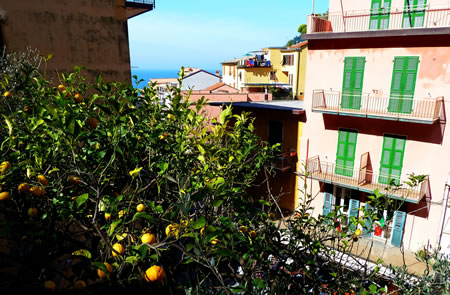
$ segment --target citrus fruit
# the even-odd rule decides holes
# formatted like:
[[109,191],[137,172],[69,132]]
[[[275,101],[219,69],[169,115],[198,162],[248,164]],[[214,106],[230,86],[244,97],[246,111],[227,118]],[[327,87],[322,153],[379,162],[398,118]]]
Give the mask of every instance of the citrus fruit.
[[105,220],[108,221],[111,219],[111,214],[109,213],[105,213],[104,216]]
[[136,209],[138,212],[142,212],[145,211],[146,208],[144,204],[140,203],[142,204],[138,204],[136,208]]
[[165,277],[165,273],[162,267],[155,265],[154,265],[145,271],[145,280],[148,282],[161,282]]
[[256,231],[253,230],[249,232],[249,234],[251,238],[255,238],[257,234]]
[[0,173],[6,173],[10,168],[11,170],[12,166],[10,162],[9,161],[5,161],[0,164]]
[[1,192],[0,195],[0,201],[6,200],[10,200],[11,198],[11,196],[9,192]]
[[60,92],[64,92],[66,89],[64,85],[60,84],[61,85],[57,85],[59,86],[57,87]]
[[8,98],[12,96],[12,93],[9,91],[5,91],[3,95],[4,97]]
[[37,177],[37,181],[41,183],[43,186],[47,186],[48,184],[48,179],[43,175],[38,175]]
[[77,176],[72,175],[68,177],[68,182],[72,185],[76,185],[80,184],[81,180],[81,178]]
[[148,243],[148,244],[152,244],[156,242],[156,238],[155,235],[154,235],[150,233],[144,233],[146,234],[142,235],[141,240],[143,244]]
[[[103,279],[107,277],[107,274],[100,269],[99,270],[98,268],[97,273],[100,279]],[[105,262],[104,263],[105,267],[106,265],[106,269],[108,273],[108,274],[112,272],[112,267],[109,263]]]
[[275,219],[276,217],[277,216],[273,213],[269,213],[268,216],[270,219]]
[[41,197],[45,194],[45,190],[42,187],[34,186],[30,188],[30,192],[33,196],[37,197]]
[[118,213],[119,218],[120,218],[127,213],[126,212],[125,210],[120,210]]
[[87,121],[90,127],[94,129],[96,129],[98,125],[98,122],[96,118],[90,117],[89,117]]
[[248,232],[248,228],[247,227],[242,225],[243,226],[240,226],[239,230],[240,232],[245,234],[246,233]]
[[44,287],[46,290],[53,291],[56,289],[56,285],[54,281],[50,280],[48,280],[44,282]]
[[125,251],[124,246],[119,243],[117,243],[113,245],[113,249],[116,251],[112,251],[112,255],[116,257],[117,256],[120,254],[120,255],[124,255],[123,254]]
[[79,103],[80,102],[83,100],[83,96],[81,94],[77,93],[74,95],[74,98],[75,102]]
[[357,236],[361,235],[361,230],[359,229],[358,228],[355,232],[356,237]]
[[209,242],[213,245],[215,245],[221,241],[217,238],[214,238]]
[[170,224],[166,227],[165,232],[168,238],[172,237],[178,237],[179,231],[179,225],[177,224]]
[[28,215],[31,217],[36,217],[38,214],[38,209],[34,207],[30,208],[28,210]]
[[77,280],[74,284],[76,289],[82,289],[86,287],[86,282],[83,280]]
[[31,187],[30,185],[26,183],[23,183],[18,186],[18,190],[20,193],[29,192]]

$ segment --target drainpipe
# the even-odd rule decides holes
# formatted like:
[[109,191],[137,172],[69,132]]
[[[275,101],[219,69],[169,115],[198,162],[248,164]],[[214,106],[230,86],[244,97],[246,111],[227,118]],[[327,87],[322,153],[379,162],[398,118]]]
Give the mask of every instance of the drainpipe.
[[268,102],[268,88],[269,87],[265,86],[264,99],[265,102]]
[[447,182],[445,183],[444,192],[443,208],[442,211],[440,223],[440,233],[438,239],[438,246],[440,246],[444,229],[445,220],[446,216],[446,211],[447,211],[450,187],[450,174],[449,172]]
[[314,0],[312,0],[312,15],[314,15]]
[[299,93],[299,79],[300,69],[301,63],[300,65],[301,53],[301,47],[300,50],[297,51],[298,54],[297,59],[297,66],[296,73],[297,71],[296,80],[296,90],[294,94],[294,99],[297,98],[298,101],[299,97],[298,99]]

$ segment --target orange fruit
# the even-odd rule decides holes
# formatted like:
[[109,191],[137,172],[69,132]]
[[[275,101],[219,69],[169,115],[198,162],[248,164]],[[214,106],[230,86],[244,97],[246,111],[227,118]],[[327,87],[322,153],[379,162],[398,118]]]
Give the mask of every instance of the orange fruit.
[[83,96],[81,94],[77,93],[74,95],[74,98],[75,102],[79,103],[80,102],[83,100]]
[[31,217],[36,217],[38,214],[38,209],[34,207],[33,208],[29,208],[28,211],[28,215]]
[[152,244],[156,242],[156,238],[155,235],[154,235],[150,233],[144,233],[146,234],[142,235],[141,240],[143,244],[148,243],[148,244]]
[[47,186],[48,184],[48,179],[43,175],[38,175],[37,177],[37,181],[41,183],[43,186]]
[[18,190],[20,193],[29,192],[31,187],[28,183],[23,183],[18,186]]
[[4,92],[3,96],[7,98],[11,97],[12,95],[13,94],[9,91],[5,91],[7,92]]
[[177,224],[169,224],[166,228],[165,230],[166,236],[170,238],[171,237],[178,237],[179,231],[179,225]]
[[87,121],[91,128],[96,129],[98,127],[98,123],[97,119],[93,117],[89,117]]
[[[101,280],[102,279],[103,279],[107,277],[107,274],[100,269],[99,270],[98,268],[97,273]],[[112,267],[109,263],[105,262],[104,263],[104,264],[106,267],[108,274],[112,272]]]
[[44,282],[44,288],[49,291],[55,291],[56,287],[56,286],[55,282],[51,280],[48,280]]
[[60,84],[61,85],[57,85],[59,86],[57,87],[60,92],[64,92],[66,89],[64,85]]
[[116,251],[112,251],[112,255],[116,257],[120,254],[121,255],[123,255],[125,251],[125,248],[119,243],[117,243],[113,245],[113,249]]
[[10,162],[9,161],[5,161],[0,164],[0,173],[6,173],[10,168],[11,170],[12,166]]
[[41,197],[45,195],[45,191],[42,187],[34,186],[30,188],[30,192],[33,196],[37,197]]
[[242,225],[243,226],[240,226],[239,230],[240,232],[245,234],[246,233],[248,232],[248,228],[247,227]]
[[141,203],[142,204],[138,204],[136,208],[136,209],[138,212],[142,212],[146,210],[146,209],[145,205]]
[[72,176],[69,176],[68,180],[70,184],[75,185],[76,185],[80,184],[81,180],[81,178],[80,177],[71,175]]
[[86,287],[87,286],[85,281],[83,280],[77,280],[74,284],[76,289],[82,289]]
[[165,277],[165,273],[162,267],[161,267],[157,265],[153,265],[153,266],[146,270],[145,275],[145,280],[148,282],[159,282],[163,281]]
[[11,196],[9,192],[1,192],[0,195],[0,201],[9,200],[11,199]]

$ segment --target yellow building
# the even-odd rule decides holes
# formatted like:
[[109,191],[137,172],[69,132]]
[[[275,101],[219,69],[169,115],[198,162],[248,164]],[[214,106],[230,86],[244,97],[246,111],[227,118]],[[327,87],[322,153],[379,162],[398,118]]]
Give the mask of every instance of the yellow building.
[[309,42],[305,41],[292,46],[281,50],[282,56],[282,72],[286,74],[288,78],[288,84],[292,85],[292,95],[294,99],[303,100],[304,96],[305,83],[306,73],[306,66],[308,43]]

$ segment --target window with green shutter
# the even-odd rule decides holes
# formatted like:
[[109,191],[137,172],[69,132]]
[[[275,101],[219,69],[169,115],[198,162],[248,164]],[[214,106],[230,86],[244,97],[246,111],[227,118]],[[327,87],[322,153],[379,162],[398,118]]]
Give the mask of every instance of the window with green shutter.
[[400,184],[400,179],[402,168],[403,161],[406,142],[406,138],[404,137],[392,135],[385,135],[384,137],[381,160],[380,165],[379,182],[385,184],[391,184],[392,180],[396,184]]
[[408,114],[412,112],[413,101],[418,67],[419,61],[419,57],[395,57],[394,62],[390,96],[388,111],[395,113],[404,113]]
[[389,27],[389,23],[391,3],[392,0],[372,0],[371,6],[371,10],[369,26],[369,30],[379,30],[388,29]]
[[404,231],[404,227],[406,218],[406,212],[400,211],[395,211],[394,214],[393,226],[392,230],[391,239],[391,244],[398,247],[401,247],[402,240]]
[[344,60],[344,67],[343,84],[342,91],[341,108],[346,109],[355,109],[359,110],[361,106],[361,99],[363,80],[365,64],[365,57],[346,57]]
[[352,177],[353,175],[353,168],[354,164],[356,147],[357,137],[357,131],[339,129],[338,142],[336,157],[335,173],[341,175]]
[[426,5],[427,1],[425,0],[405,0],[403,15],[403,20],[402,24],[403,28],[407,28],[422,27],[424,26],[425,14]]
[[349,230],[352,231],[356,230],[357,225],[355,224],[356,222],[357,217],[358,219],[359,207],[360,201],[352,198],[349,203],[349,209],[348,218]]

